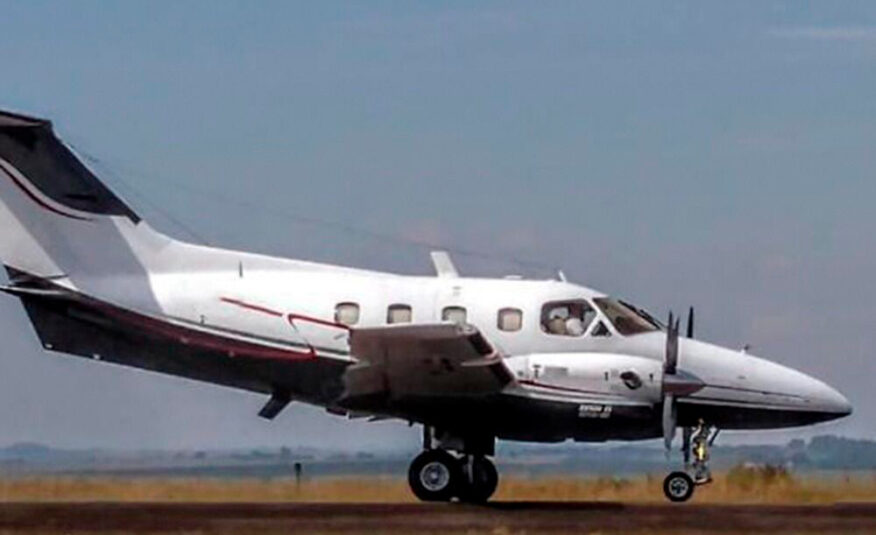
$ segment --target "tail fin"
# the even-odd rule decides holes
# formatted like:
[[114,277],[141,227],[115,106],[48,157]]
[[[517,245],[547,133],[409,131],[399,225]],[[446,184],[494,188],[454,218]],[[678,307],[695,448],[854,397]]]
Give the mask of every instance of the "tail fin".
[[145,268],[141,257],[145,251],[166,239],[145,225],[133,210],[103,184],[54,134],[51,121],[0,111],[0,259],[11,273],[24,273],[41,278],[66,279],[71,286],[82,289],[101,284],[100,280],[135,277],[145,279]]

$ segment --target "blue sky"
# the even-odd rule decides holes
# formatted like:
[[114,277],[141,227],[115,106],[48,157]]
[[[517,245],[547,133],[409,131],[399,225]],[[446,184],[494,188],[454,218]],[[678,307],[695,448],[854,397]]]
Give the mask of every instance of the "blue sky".
[[[67,141],[100,161],[101,175],[157,227],[187,239],[174,218],[212,243],[270,253],[410,273],[428,273],[427,249],[374,237],[369,232],[487,253],[492,258],[458,255],[459,267],[473,274],[548,276],[560,265],[572,280],[629,298],[659,314],[696,304],[701,337],[730,346],[752,345],[755,352],[823,378],[843,390],[858,408],[854,418],[801,433],[835,432],[874,438],[876,349],[875,159],[876,119],[876,5],[869,2],[481,2],[75,2],[0,2],[0,51],[4,71],[0,106],[52,118]],[[271,424],[254,417],[262,400],[252,395],[150,374],[42,354],[16,301],[0,300],[4,374],[0,375],[0,443],[36,439],[73,446],[203,447],[357,442],[372,448],[415,445],[418,432],[400,425],[350,423],[298,406]],[[749,440],[785,439],[787,433],[744,436]],[[513,258],[533,260],[544,267],[514,263]]]

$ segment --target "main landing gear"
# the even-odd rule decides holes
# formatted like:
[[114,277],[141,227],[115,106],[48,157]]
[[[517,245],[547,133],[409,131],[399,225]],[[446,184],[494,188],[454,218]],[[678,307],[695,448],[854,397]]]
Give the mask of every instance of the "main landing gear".
[[719,431],[715,428],[711,427],[700,421],[696,428],[684,428],[682,450],[684,456],[685,470],[672,472],[664,479],[663,488],[665,496],[672,502],[684,502],[691,498],[696,486],[704,485],[712,481],[711,473],[708,464],[710,458],[709,449],[717,437]]
[[[487,455],[492,455],[494,441],[491,436],[488,440],[468,440],[443,434],[436,434],[434,429],[427,427],[424,433],[424,444],[425,450],[414,459],[409,468],[408,479],[412,491],[421,501],[450,501],[454,499],[468,503],[484,503],[492,496],[498,484],[498,473],[494,465]],[[433,442],[438,446],[434,449]]]

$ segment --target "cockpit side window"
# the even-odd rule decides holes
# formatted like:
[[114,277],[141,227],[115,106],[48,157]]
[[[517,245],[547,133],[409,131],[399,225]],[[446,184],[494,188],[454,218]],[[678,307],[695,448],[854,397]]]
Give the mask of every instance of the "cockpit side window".
[[614,326],[618,333],[622,335],[627,336],[660,330],[659,324],[648,314],[633,306],[614,299],[604,297],[602,298],[595,298],[594,301],[597,306]]
[[583,336],[596,316],[596,312],[586,300],[570,300],[568,301],[556,301],[543,304],[540,323],[543,331],[552,335],[578,337]]
[[598,321],[596,325],[591,332],[591,336],[596,337],[610,337],[611,333],[604,323],[602,321]]

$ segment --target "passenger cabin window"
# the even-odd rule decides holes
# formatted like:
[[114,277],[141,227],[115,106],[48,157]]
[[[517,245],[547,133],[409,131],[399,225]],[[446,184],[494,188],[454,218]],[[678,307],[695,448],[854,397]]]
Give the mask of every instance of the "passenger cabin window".
[[596,315],[595,310],[585,300],[572,300],[568,301],[559,301],[546,303],[542,308],[541,319],[541,327],[543,331],[549,334],[561,336],[580,337],[586,332]]
[[410,323],[412,320],[412,309],[409,305],[401,304],[393,304],[388,307],[387,312],[387,324],[406,323]]
[[504,308],[498,311],[497,323],[500,330],[510,332],[519,331],[522,326],[522,312],[520,309],[512,308]]
[[444,308],[442,312],[442,321],[448,321],[459,324],[463,324],[466,323],[467,317],[467,313],[465,308],[456,306],[450,306]]
[[604,297],[593,299],[597,306],[614,326],[618,333],[625,336],[660,330],[660,326],[654,318],[642,310],[632,305],[613,299]]
[[355,325],[359,321],[360,311],[359,304],[348,302],[336,304],[334,318],[336,323],[349,326]]

